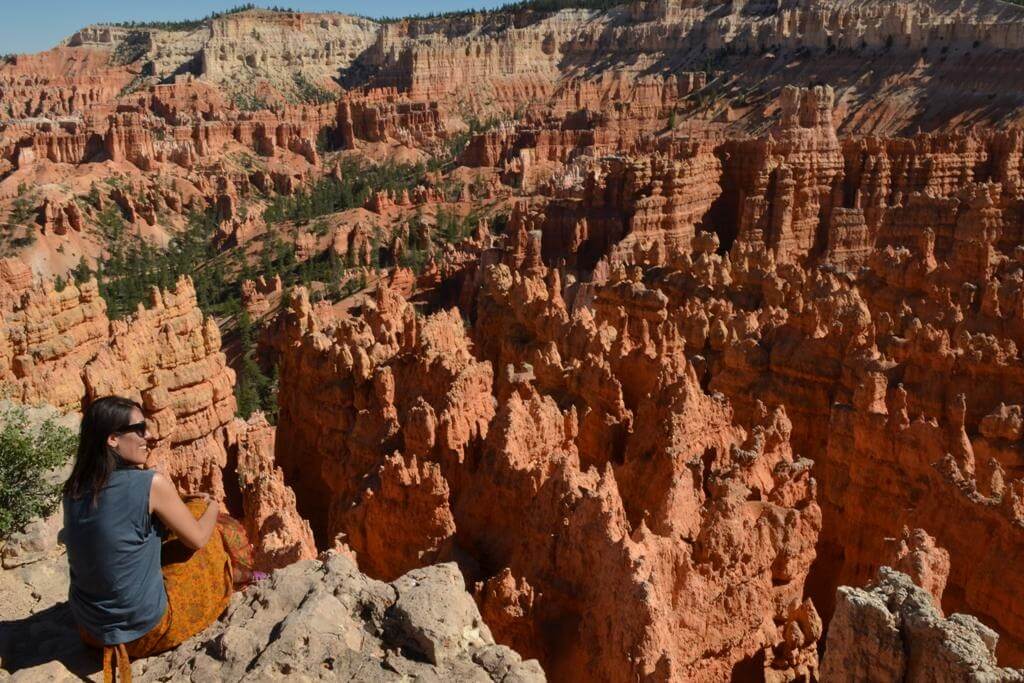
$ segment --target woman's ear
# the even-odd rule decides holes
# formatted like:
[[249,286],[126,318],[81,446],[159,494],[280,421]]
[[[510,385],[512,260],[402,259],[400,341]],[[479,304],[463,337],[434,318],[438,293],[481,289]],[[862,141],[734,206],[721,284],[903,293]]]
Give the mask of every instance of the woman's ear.
[[116,452],[116,448],[118,444],[118,436],[115,434],[110,434],[107,439],[107,446]]

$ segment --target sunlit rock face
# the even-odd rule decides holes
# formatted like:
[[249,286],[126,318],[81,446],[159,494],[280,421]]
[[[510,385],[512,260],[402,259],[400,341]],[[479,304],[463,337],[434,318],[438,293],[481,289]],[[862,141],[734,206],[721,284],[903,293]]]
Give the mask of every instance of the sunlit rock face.
[[906,575],[883,565],[871,587],[861,589],[844,586],[839,588],[835,615],[830,625],[821,675],[828,680],[871,679],[921,681],[956,681],[978,679],[1009,682],[1024,680],[1024,670],[998,667],[995,654],[998,634],[970,615],[953,614],[946,618],[934,606],[927,591],[919,587]]
[[151,305],[121,321],[111,323],[110,339],[83,371],[87,400],[110,395],[127,396],[139,402],[145,410],[153,440],[150,458],[166,464],[169,473],[185,493],[208,491],[221,500],[225,494],[222,471],[227,464],[227,427],[235,414],[234,371],[226,365],[219,331],[213,319],[204,315],[196,304],[195,291],[190,280],[184,277],[169,291],[154,290]]
[[[549,277],[514,274],[504,265],[486,273],[477,325],[468,333],[456,310],[421,317],[393,291],[381,289],[359,317],[322,324],[300,290],[293,296],[283,353],[277,456],[296,489],[300,508],[316,523],[323,538],[352,553],[371,574],[391,579],[414,566],[441,559],[459,559],[469,571],[484,613],[499,639],[538,657],[552,675],[585,666],[611,681],[635,675],[716,678],[742,662],[763,669],[810,673],[817,667],[813,644],[822,631],[815,610],[802,599],[802,584],[813,557],[820,521],[810,461],[795,458],[788,444],[790,424],[783,410],[763,411],[747,429],[734,423],[728,401],[705,393],[667,328],[652,321],[646,336],[629,334],[647,323],[642,317],[617,329],[607,321],[569,315],[552,271]],[[542,635],[557,624],[572,625],[573,635],[556,644]],[[785,643],[783,631],[794,624],[802,636]],[[728,648],[719,658],[702,657],[708,647]],[[519,347],[500,347],[516,338]]]

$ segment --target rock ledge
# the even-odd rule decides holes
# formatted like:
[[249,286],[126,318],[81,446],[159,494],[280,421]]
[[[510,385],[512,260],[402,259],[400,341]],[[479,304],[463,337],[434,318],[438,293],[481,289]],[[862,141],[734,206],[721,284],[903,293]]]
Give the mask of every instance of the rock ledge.
[[306,679],[389,680],[544,681],[544,674],[536,660],[523,661],[511,648],[496,644],[466,588],[456,564],[441,564],[411,571],[390,584],[365,577],[345,554],[329,553],[318,560],[301,561],[275,572],[269,579],[235,596],[222,619],[201,634],[166,655],[139,661],[134,667],[143,681],[192,680],[264,680],[294,676]]

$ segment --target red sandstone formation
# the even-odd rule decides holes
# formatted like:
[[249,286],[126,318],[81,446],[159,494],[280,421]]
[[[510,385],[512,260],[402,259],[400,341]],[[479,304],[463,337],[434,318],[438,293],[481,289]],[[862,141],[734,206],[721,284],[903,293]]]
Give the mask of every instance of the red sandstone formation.
[[724,183],[739,190],[741,198],[735,214],[736,244],[768,249],[778,261],[797,260],[815,248],[822,231],[819,227],[831,209],[838,178],[843,169],[843,159],[832,119],[834,92],[830,86],[820,86],[809,90],[787,87],[780,93],[780,124],[766,136],[753,141],[739,141],[726,147],[725,153],[743,161],[728,165]]
[[549,181],[550,201],[530,209],[518,208],[510,228],[522,234],[539,229],[543,235],[542,255],[553,263],[563,258],[569,266],[583,271],[592,270],[602,257],[615,261],[633,261],[635,248],[653,255],[656,262],[664,261],[665,255],[688,250],[698,224],[722,192],[717,180],[721,174],[721,164],[710,145],[699,141],[673,140],[664,155],[660,153],[640,158],[604,158],[590,166],[571,166],[565,173]]
[[274,464],[274,428],[268,424],[262,413],[256,413],[246,422],[236,421],[232,428],[237,429],[237,473],[242,496],[245,524],[248,534],[254,545],[256,568],[263,571],[270,571],[304,559],[312,559],[317,555],[309,524],[298,515],[294,493],[285,485],[281,469]]
[[146,410],[154,440],[150,458],[166,464],[168,472],[184,492],[207,491],[219,500],[225,497],[222,469],[227,465],[227,428],[235,414],[234,372],[226,366],[219,331],[212,318],[205,317],[196,304],[195,291],[190,280],[183,277],[171,291],[154,290],[150,308],[143,308],[125,320],[111,322],[111,338],[83,371],[87,399],[108,395],[126,395],[140,402]]
[[16,55],[0,69],[0,121],[40,117],[64,117],[108,112],[113,110],[111,104],[131,79],[131,73],[111,63],[111,54],[108,50],[76,49],[64,47],[36,55]]
[[4,332],[0,354],[0,379],[5,385],[5,394],[25,404],[48,403],[65,410],[77,410],[82,402],[106,395],[127,395],[139,401],[148,412],[154,440],[151,456],[155,462],[162,461],[186,492],[205,490],[222,499],[225,493],[220,472],[227,462],[227,426],[235,413],[234,372],[226,366],[217,325],[199,311],[191,281],[181,279],[173,290],[153,292],[151,305],[122,321],[109,321],[94,279],[77,287],[71,284],[58,292],[49,281],[30,289],[13,301],[0,300],[9,309],[0,311]]
[[891,554],[886,563],[895,569],[909,576],[916,584],[930,593],[937,609],[941,615],[941,601],[949,572],[949,554],[945,549],[937,547],[934,539],[922,529],[909,530],[905,528],[900,539],[889,539]]
[[[449,505],[450,490],[439,466],[431,462],[419,463],[415,454],[408,464],[400,454],[384,460],[376,474],[380,482],[364,491],[358,503],[345,513],[337,525],[345,530],[342,542],[348,551],[352,552],[369,573],[375,576],[395,578],[411,568],[430,564],[438,558],[445,544],[455,533],[456,527]],[[433,438],[430,405],[423,402],[421,411],[413,419],[427,420],[422,426],[427,438]]]
[[[87,26],[48,54],[15,57],[0,66],[0,82],[11,85],[0,93],[0,178],[12,173],[11,189],[45,174],[48,164],[97,165],[109,159],[140,180],[162,170],[198,186],[211,179],[210,161],[249,151],[297,166],[299,156],[314,168],[319,164],[318,137],[348,149],[387,145],[433,149],[465,125],[460,112],[517,118],[479,134],[460,158],[466,164],[502,168],[502,176],[529,188],[575,156],[643,151],[667,124],[688,132],[713,130],[761,131],[770,120],[780,118],[777,136],[723,146],[717,156],[754,156],[724,173],[720,183],[728,196],[733,182],[749,185],[723,205],[724,233],[764,241],[781,254],[829,250],[835,262],[860,263],[881,211],[869,195],[831,212],[840,199],[829,195],[838,167],[837,144],[824,118],[833,118],[844,132],[888,134],[955,122],[1006,123],[1020,110],[1002,85],[1024,34],[1021,10],[987,1],[968,8],[932,0],[868,9],[841,0],[763,13],[677,2],[641,3],[609,14],[505,12],[460,19],[383,24],[341,15],[255,11],[231,13],[182,31]],[[903,143],[866,138],[842,143],[848,172],[896,172],[901,179],[932,171],[930,163],[890,166],[875,151]],[[780,89],[807,76],[800,51],[810,51],[835,89],[801,104],[797,91],[788,89],[778,110],[774,98]],[[58,217],[59,209],[86,192],[74,189],[40,207],[43,229],[61,232],[81,222],[77,216]],[[339,104],[291,105],[301,84],[333,92],[335,77],[347,85]],[[280,192],[294,192],[295,178],[271,168],[249,169],[249,182]],[[678,200],[670,180],[655,177],[643,213]],[[216,203],[217,195],[200,187],[203,205],[167,201],[172,217]],[[163,209],[159,201],[142,213],[126,205],[125,213],[152,226]],[[252,112],[235,110],[231,102],[265,98],[275,108]],[[713,183],[717,175],[706,158],[684,168]],[[905,94],[916,88],[943,105],[910,106]],[[856,50],[886,62],[886,69],[861,70]],[[948,90],[966,71],[973,74],[971,95]],[[921,59],[935,71],[926,79],[892,74],[913,71]],[[690,64],[686,69],[659,73],[654,64]],[[862,159],[851,158],[844,148],[867,145]],[[1020,144],[1007,139],[999,147],[1018,156]],[[77,258],[49,267],[48,274],[77,264]],[[833,96],[839,104],[834,114],[822,118]],[[790,56],[794,69],[778,68]],[[946,175],[954,185],[964,176]]]
[[371,90],[363,97],[354,100],[344,99],[338,105],[337,124],[341,145],[347,149],[355,148],[357,140],[372,142],[395,141],[403,143],[424,144],[433,141],[443,129],[440,112],[436,102],[423,103],[403,102],[397,92],[386,90]]
[[[501,266],[489,274],[506,299],[493,305],[500,311],[518,312],[541,329],[513,334],[525,342],[538,333],[536,353],[477,362],[456,311],[420,319],[397,295],[383,288],[360,316],[324,327],[299,291],[292,301],[288,336],[282,344],[279,441],[276,454],[314,526],[326,538],[338,536],[372,573],[390,577],[424,561],[469,555],[486,609],[504,614],[495,625],[499,639],[523,645],[556,676],[585,668],[607,681],[641,675],[716,678],[739,666],[811,675],[816,667],[814,617],[800,617],[802,579],[812,559],[819,518],[807,461],[795,460],[788,446],[789,424],[784,412],[765,413],[749,431],[732,424],[728,403],[705,395],[682,356],[656,374],[644,369],[662,343],[638,336],[611,356],[601,341],[613,334],[611,325],[578,320],[572,330],[568,318],[530,316],[531,307],[542,310],[552,292],[542,279],[521,278]],[[560,342],[597,354],[574,371],[559,368]],[[493,582],[510,575],[534,595],[529,610],[508,611],[522,600]],[[525,638],[521,634],[542,633],[560,623],[573,625],[573,638],[562,643]],[[587,386],[603,380],[606,388],[596,393]],[[711,660],[701,655],[710,648],[722,654]],[[403,455],[384,457],[392,443]],[[632,438],[621,428],[636,423]]]
[[0,258],[0,300],[5,311],[15,305],[20,299],[21,295],[29,291],[34,284],[32,271],[24,262],[14,258]]
[[254,317],[260,317],[268,313],[273,305],[277,303],[282,293],[282,283],[279,275],[275,275],[269,281],[261,275],[255,281],[247,280],[242,283],[242,302],[248,312]]
[[61,206],[47,198],[41,211],[40,222],[43,232],[51,232],[58,235],[66,234],[69,229],[81,231],[83,227],[82,211],[74,201]]
[[[26,404],[47,403],[65,410],[77,409],[85,395],[81,369],[97,355],[107,340],[109,322],[106,315],[106,304],[99,295],[96,280],[91,280],[79,286],[69,285],[58,292],[49,281],[22,293],[1,297],[0,324],[4,332],[0,340],[0,380],[5,386],[4,394]],[[16,280],[13,287],[21,289]]]

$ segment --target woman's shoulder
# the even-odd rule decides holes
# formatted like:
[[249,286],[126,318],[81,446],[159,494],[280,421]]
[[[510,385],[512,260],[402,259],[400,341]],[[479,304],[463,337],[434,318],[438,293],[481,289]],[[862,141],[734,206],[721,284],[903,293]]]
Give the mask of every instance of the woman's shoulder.
[[151,473],[150,486],[151,494],[157,501],[177,495],[177,490],[174,484],[168,476],[161,472],[153,470],[147,470]]
[[155,473],[153,470],[148,470],[133,468],[124,468],[115,470],[111,473],[104,487],[105,490],[115,489],[133,491],[149,490]]
[[131,467],[115,469],[111,474],[111,480],[115,477],[126,479],[152,479],[156,472],[155,470],[149,469]]

